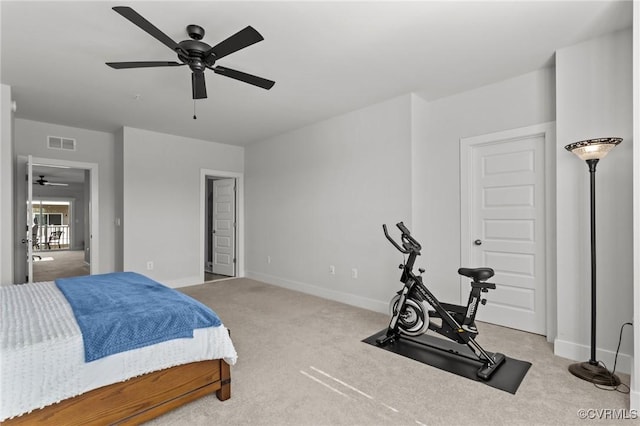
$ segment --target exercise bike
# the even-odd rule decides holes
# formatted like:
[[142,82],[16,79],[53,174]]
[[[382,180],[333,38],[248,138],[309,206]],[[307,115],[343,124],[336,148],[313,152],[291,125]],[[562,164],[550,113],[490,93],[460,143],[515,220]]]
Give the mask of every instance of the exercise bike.
[[[392,298],[390,305],[391,318],[386,334],[375,341],[380,346],[385,346],[404,336],[420,336],[430,329],[455,342],[469,347],[474,355],[466,355],[449,350],[456,355],[471,359],[482,364],[476,375],[483,380],[488,380],[505,361],[505,356],[500,353],[490,355],[474,340],[478,333],[475,323],[475,318],[479,304],[487,304],[481,294],[496,288],[495,284],[484,282],[494,275],[493,269],[484,267],[480,268],[460,268],[457,273],[472,279],[469,298],[466,306],[440,302],[423,283],[422,274],[426,270],[419,268],[420,275],[415,275],[413,271],[415,261],[421,250],[421,244],[411,236],[410,232],[402,222],[396,225],[402,233],[401,237],[402,247],[389,235],[386,225],[382,225],[385,236],[401,253],[409,255],[405,263],[398,266],[403,271],[400,280],[405,286]],[[422,343],[439,350],[446,349]]]

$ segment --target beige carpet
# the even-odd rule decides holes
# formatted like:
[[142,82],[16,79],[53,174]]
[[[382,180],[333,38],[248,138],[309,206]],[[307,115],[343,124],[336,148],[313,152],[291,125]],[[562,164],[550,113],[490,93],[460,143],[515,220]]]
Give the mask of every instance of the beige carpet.
[[[551,347],[543,337],[493,325],[481,323],[479,341],[487,350],[502,352],[511,357],[532,362],[532,367],[515,395],[413,361],[361,342],[365,338],[386,326],[388,318],[384,315],[245,279],[234,279],[180,289],[213,308],[232,331],[231,335],[239,355],[238,363],[232,369],[232,395],[230,400],[221,403],[213,395],[203,398],[152,421],[153,425],[490,425],[549,424],[564,425],[594,423],[577,417],[580,409],[621,409],[629,406],[629,395],[600,389],[571,375],[566,369],[572,361],[553,356]],[[630,377],[623,375],[621,379],[627,384]]]

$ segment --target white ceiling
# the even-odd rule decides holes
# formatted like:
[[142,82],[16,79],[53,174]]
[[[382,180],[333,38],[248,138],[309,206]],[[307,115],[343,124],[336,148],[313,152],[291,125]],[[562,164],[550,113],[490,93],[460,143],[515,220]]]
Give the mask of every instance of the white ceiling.
[[[408,1],[404,2],[210,1],[115,2],[79,1],[61,2],[1,1],[1,82],[10,86],[18,107],[15,117],[109,132],[128,126],[224,143],[244,145],[406,93],[417,92],[427,101],[502,80],[553,64],[554,50],[632,25],[632,1],[557,1],[463,2]],[[110,9],[122,5],[130,6],[177,42],[188,38],[184,28],[189,24],[199,24],[207,30],[203,41],[213,45],[251,24],[266,40],[226,57],[215,63],[277,81],[270,92],[206,71],[208,99],[196,101],[197,120],[193,120],[190,69],[180,67],[115,70],[106,66],[105,61],[176,61],[174,52]]]

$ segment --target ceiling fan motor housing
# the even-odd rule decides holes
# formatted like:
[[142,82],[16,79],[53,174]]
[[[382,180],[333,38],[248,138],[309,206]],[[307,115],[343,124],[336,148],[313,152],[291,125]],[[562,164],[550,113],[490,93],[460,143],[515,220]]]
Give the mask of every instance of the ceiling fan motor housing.
[[[178,43],[183,52],[178,51],[178,56],[180,60],[189,65],[189,66],[193,71],[200,72],[204,71],[207,65],[212,66],[216,59],[213,56],[205,58],[206,55],[212,47],[207,44],[197,40],[185,40]],[[186,55],[182,54],[186,52]]]

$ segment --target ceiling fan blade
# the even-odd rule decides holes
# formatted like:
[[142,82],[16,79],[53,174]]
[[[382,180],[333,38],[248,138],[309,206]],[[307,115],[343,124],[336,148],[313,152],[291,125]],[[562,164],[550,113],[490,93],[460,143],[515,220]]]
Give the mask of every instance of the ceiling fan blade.
[[117,6],[112,8],[115,11],[161,42],[174,51],[182,49],[177,43],[164,33],[131,8],[126,6]]
[[108,62],[105,64],[115,69],[139,68],[150,67],[156,67],[179,66],[186,65],[181,63],[176,62],[158,61],[140,61],[136,62]]
[[276,82],[236,70],[220,66],[216,66],[218,67],[212,68],[215,73],[231,78],[269,90]]
[[64,183],[53,183],[49,182],[44,184],[47,186],[68,186],[68,184]]
[[192,72],[192,91],[193,99],[202,99],[207,98],[206,86],[205,81],[205,77],[203,72]]
[[216,60],[242,49],[247,47],[264,39],[257,30],[250,26],[247,27],[219,43],[210,49],[206,56],[212,53],[215,55]]

